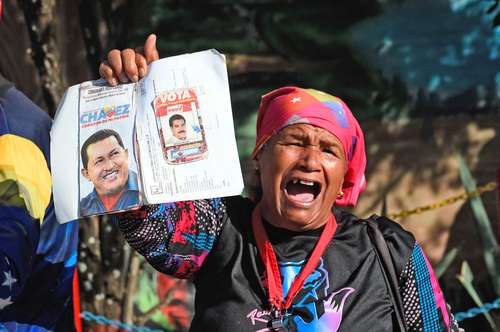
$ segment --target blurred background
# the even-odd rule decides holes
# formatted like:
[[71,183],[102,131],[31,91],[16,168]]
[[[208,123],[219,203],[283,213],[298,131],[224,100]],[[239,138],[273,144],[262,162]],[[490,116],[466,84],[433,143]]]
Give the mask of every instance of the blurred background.
[[[256,113],[261,95],[282,85],[296,85],[324,90],[345,100],[361,122],[366,135],[368,159],[367,188],[354,212],[362,218],[375,213],[388,215],[414,233],[433,264],[446,297],[455,313],[494,302],[500,296],[500,252],[497,242],[500,231],[500,202],[497,185],[500,178],[500,21],[498,0],[353,0],[330,1],[230,0],[98,0],[92,1],[21,0],[4,2],[4,15],[0,30],[0,71],[53,117],[66,87],[98,77],[98,65],[110,49],[141,46],[149,33],[156,33],[161,57],[214,48],[226,55],[235,125],[242,168],[247,179],[252,166],[248,156],[253,148]],[[189,282],[171,279],[155,272],[127,246],[116,228],[109,220],[96,218],[80,222],[79,267],[81,310],[122,322],[164,331],[187,331],[192,314],[194,290]],[[462,317],[461,325],[468,331],[500,331],[500,311],[494,309],[471,318]],[[118,329],[86,318],[83,327],[93,331],[114,331]]]

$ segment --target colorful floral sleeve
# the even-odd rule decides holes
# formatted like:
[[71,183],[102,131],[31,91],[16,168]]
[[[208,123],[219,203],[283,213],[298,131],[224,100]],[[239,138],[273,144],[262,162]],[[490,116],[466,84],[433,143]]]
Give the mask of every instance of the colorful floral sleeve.
[[120,228],[129,244],[146,258],[153,267],[161,272],[180,278],[189,278],[200,268],[220,233],[223,225],[226,207],[222,198],[181,202],[146,206],[136,211],[124,213],[117,216]]
[[457,323],[449,311],[444,300],[443,294],[438,283],[431,266],[421,248],[418,244],[415,244],[410,260],[407,263],[401,275],[401,292],[407,327],[409,331],[447,331],[458,332],[463,330],[459,328]]

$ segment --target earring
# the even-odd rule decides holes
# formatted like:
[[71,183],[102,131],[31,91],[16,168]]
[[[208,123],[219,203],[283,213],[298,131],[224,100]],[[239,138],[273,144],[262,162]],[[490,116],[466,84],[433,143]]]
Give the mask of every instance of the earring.
[[340,191],[337,196],[337,198],[341,199],[342,198],[344,197],[344,192],[342,191]]

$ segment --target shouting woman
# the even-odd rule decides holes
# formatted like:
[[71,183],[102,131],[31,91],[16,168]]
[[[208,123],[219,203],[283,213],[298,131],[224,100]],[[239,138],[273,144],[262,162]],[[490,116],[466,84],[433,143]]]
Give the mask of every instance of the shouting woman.
[[[252,199],[235,197],[179,202],[146,206],[136,211],[120,214],[117,219],[127,241],[159,271],[181,278],[191,278],[196,287],[195,311],[191,331],[457,331],[458,327],[446,307],[442,293],[429,263],[414,237],[395,223],[383,217],[373,216],[365,221],[341,210],[339,206],[354,205],[365,186],[364,176],[366,161],[364,138],[359,124],[345,103],[338,98],[317,90],[294,87],[282,87],[263,96],[258,113],[256,143],[252,156],[256,164],[257,185]],[[112,85],[119,81],[136,80],[147,72],[147,63],[158,58],[153,34],[146,42],[143,55],[128,49],[123,51],[113,50],[108,55],[108,61],[101,64],[101,73]]]

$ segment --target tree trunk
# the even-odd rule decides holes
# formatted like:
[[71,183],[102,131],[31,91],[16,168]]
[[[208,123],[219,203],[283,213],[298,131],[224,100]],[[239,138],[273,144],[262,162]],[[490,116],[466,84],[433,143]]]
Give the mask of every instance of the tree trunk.
[[31,42],[31,55],[38,71],[41,83],[41,88],[47,108],[48,113],[52,116],[55,114],[56,107],[65,90],[66,86],[61,70],[60,63],[60,56],[59,51],[56,45],[56,31],[55,27],[57,22],[56,17],[56,0],[37,0],[27,1],[19,0],[19,4],[23,11],[27,28]]

